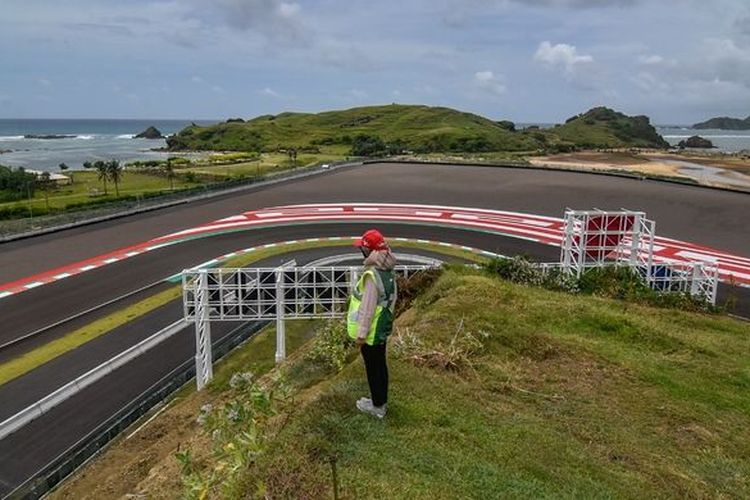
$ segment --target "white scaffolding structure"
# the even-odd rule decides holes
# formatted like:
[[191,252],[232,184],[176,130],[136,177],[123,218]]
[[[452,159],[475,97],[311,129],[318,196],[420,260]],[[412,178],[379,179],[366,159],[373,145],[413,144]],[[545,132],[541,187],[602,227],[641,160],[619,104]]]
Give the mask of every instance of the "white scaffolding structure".
[[653,261],[654,221],[647,219],[645,213],[625,210],[617,211],[605,211],[599,210],[579,211],[567,209],[565,213],[564,233],[560,259],[562,267],[578,278],[588,268],[616,265],[623,265],[638,269],[649,269]]
[[[199,391],[213,378],[210,323],[214,321],[276,321],[276,362],[282,361],[286,357],[284,319],[343,318],[348,299],[362,272],[362,268],[351,266],[297,267],[292,262],[277,268],[222,268],[185,270],[182,275],[184,316],[187,321],[195,323],[196,339],[196,379]],[[426,265],[396,266],[396,274],[406,277],[434,266]]]
[[637,271],[652,289],[665,293],[686,293],[715,304],[718,285],[718,266],[711,262],[682,262],[678,261],[654,262],[655,222],[646,218],[646,213],[626,210],[616,211],[588,210],[580,211],[567,209],[565,213],[564,233],[561,250],[560,267],[570,274],[579,277],[588,269],[607,266],[625,266]]

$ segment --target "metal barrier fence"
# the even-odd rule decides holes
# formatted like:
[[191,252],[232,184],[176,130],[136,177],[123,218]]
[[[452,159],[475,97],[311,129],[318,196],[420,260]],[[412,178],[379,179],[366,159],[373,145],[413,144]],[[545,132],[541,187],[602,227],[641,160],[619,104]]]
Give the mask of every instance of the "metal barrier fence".
[[[61,454],[33,476],[17,487],[8,495],[7,499],[36,499],[46,494],[62,481],[105,447],[108,443],[158,404],[189,382],[195,376],[195,365],[193,360],[187,360],[145,391],[139,396]],[[268,322],[256,322],[243,325],[218,340],[213,348],[214,360],[218,360],[266,326]]]

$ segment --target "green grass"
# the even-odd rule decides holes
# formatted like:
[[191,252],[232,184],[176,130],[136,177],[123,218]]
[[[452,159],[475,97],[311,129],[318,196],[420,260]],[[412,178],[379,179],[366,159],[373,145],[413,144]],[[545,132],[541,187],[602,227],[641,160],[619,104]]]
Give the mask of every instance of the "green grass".
[[0,364],[0,385],[4,384],[63,354],[72,350],[112,330],[148,313],[157,308],[181,296],[181,287],[173,287],[84,326],[76,330],[25,353],[4,363]]
[[[103,200],[116,201],[115,189],[112,183],[108,181],[108,196],[104,196],[103,184],[97,178],[96,173],[87,171],[76,171],[72,173],[74,184],[67,186],[62,186],[55,190],[49,192],[49,205],[51,209],[64,209],[71,205],[94,202],[99,203]],[[170,184],[166,178],[148,174],[126,171],[121,182],[119,188],[121,196],[136,195],[170,190]],[[43,211],[46,207],[44,193],[38,189],[31,202],[32,208]],[[20,200],[0,203],[0,210],[7,208],[21,207],[26,208],[29,204],[29,200]],[[174,181],[175,190],[193,185],[189,184],[178,177]],[[70,171],[65,175],[71,175]]]
[[341,161],[346,158],[345,154],[335,152],[334,148],[324,148],[322,153],[299,154],[295,164],[290,161],[288,155],[279,153],[262,153],[257,160],[231,164],[218,165],[202,164],[187,166],[179,172],[193,172],[197,174],[204,174],[227,177],[245,176],[250,177],[278,172],[296,167],[304,167],[327,162],[331,163]]
[[[247,477],[264,481],[270,497],[319,497],[332,495],[330,460],[335,458],[343,498],[664,498],[707,497],[748,498],[750,489],[750,334],[747,324],[727,318],[644,307],[600,298],[575,296],[515,285],[468,270],[450,270],[397,321],[397,331],[416,333],[430,349],[442,350],[458,330],[489,333],[479,353],[471,357],[475,371],[452,372],[416,365],[407,359],[390,356],[391,392],[388,417],[381,422],[357,413],[353,401],[367,393],[361,362],[353,362],[338,374],[318,383],[314,378],[296,385],[310,385],[296,397],[310,402],[290,417],[290,422],[267,443],[267,451]],[[299,368],[287,370],[291,377],[305,371]]]
[[360,134],[377,135],[387,142],[401,141],[410,148],[451,149],[451,145],[461,140],[481,138],[491,149],[504,150],[524,150],[535,149],[536,142],[523,134],[508,131],[489,119],[447,108],[422,106],[389,105],[356,108],[315,114],[305,113],[284,113],[274,116],[266,114],[243,123],[224,123],[206,127],[187,127],[169,141],[170,147],[177,149],[253,151],[273,151],[292,147],[303,148],[334,145],[347,150],[352,138]]
[[354,138],[359,135],[376,136],[387,144],[398,144],[397,150],[405,149],[421,154],[441,152],[468,153],[507,153],[535,153],[541,150],[562,151],[577,147],[599,148],[644,147],[668,147],[667,143],[659,136],[646,117],[630,117],[605,108],[595,108],[554,129],[513,131],[507,129],[506,124],[449,108],[392,104],[394,105],[364,107],[318,113],[286,113],[260,116],[243,123],[222,123],[206,127],[194,126],[187,127],[168,140],[169,147],[175,150],[222,150],[256,152],[260,151],[271,152],[295,148],[307,154],[317,148],[340,147],[338,154],[348,154]]

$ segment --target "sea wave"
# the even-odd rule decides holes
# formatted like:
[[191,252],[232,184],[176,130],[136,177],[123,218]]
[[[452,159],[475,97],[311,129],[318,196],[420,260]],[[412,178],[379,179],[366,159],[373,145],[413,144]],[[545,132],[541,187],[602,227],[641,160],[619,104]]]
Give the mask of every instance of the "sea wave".
[[117,138],[120,139],[133,139],[135,134],[120,134],[122,135],[117,135]]
[[[701,137],[709,138],[724,139],[738,139],[742,138],[746,139],[750,139],[750,135],[717,135],[701,134]],[[669,139],[679,139],[688,138],[692,137],[692,135],[663,135],[664,138]]]
[[0,141],[23,140],[24,138],[23,134],[18,136],[0,136]]
[[94,138],[94,136],[92,135],[78,135],[74,138],[84,140],[90,140]]

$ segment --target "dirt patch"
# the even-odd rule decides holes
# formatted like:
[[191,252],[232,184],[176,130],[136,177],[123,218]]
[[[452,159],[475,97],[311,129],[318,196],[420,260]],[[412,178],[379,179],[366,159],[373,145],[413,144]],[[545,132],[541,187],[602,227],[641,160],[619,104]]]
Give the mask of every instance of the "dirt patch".
[[678,173],[679,167],[660,162],[632,156],[623,157],[619,154],[595,153],[590,154],[582,153],[536,157],[528,159],[532,165],[582,170],[601,171],[613,171],[613,170],[654,175],[689,178],[688,176]]

